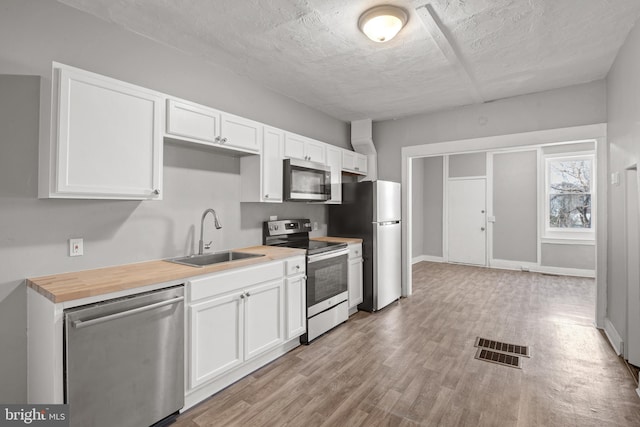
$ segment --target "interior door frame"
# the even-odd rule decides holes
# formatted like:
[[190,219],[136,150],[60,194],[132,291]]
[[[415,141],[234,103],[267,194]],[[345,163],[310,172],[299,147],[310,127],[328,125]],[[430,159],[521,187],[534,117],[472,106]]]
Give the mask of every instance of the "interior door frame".
[[[640,190],[638,169],[636,164],[625,168],[623,180],[624,184],[625,212],[625,235],[626,257],[625,261],[626,265],[626,296],[627,301],[625,309],[626,311],[626,327],[623,351],[624,358],[631,363],[637,364],[637,362],[630,360],[630,351],[629,351],[631,340],[631,325],[629,321],[631,316],[630,304],[630,291],[632,271],[632,265],[638,268],[637,260],[640,256],[639,248],[635,246],[634,251],[630,250],[630,244],[633,240],[630,235],[629,225],[632,220],[636,221],[635,229],[636,233],[638,232],[640,213],[640,196],[635,193],[635,199],[630,199],[629,194],[632,189],[635,189],[636,193]],[[636,257],[636,262],[633,264],[632,257]],[[636,330],[636,332],[640,331],[640,324]],[[635,180],[635,187],[631,186]],[[629,202],[634,202],[635,206]],[[634,214],[630,215],[631,211]],[[632,273],[637,275],[637,272]]]
[[597,249],[596,254],[596,292],[595,325],[599,328],[604,328],[607,298],[606,293],[607,261],[607,183],[608,159],[606,133],[607,123],[561,128],[519,133],[407,146],[401,148],[402,215],[402,236],[403,240],[402,261],[402,295],[406,297],[412,294],[411,258],[412,248],[411,224],[412,220],[412,203],[411,199],[412,189],[412,159],[418,157],[427,157],[454,154],[480,152],[510,148],[542,145],[592,140],[596,141],[597,183],[597,208],[598,212],[596,234]]

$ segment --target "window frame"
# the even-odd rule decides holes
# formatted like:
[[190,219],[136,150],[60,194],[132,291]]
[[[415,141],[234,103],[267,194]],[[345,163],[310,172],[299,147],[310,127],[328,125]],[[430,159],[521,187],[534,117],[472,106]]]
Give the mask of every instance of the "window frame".
[[[543,239],[570,240],[595,241],[596,226],[597,186],[597,166],[595,152],[591,151],[585,151],[581,152],[577,152],[557,153],[544,155],[544,186],[543,221]],[[585,194],[591,194],[591,226],[589,229],[579,228],[563,228],[550,226],[550,166],[551,162],[566,161],[578,161],[580,160],[588,160],[591,165],[591,173],[590,192]]]

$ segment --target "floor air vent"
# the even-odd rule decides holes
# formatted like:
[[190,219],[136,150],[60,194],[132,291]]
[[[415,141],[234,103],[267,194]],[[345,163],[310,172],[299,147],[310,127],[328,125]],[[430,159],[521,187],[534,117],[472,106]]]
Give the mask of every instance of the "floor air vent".
[[484,338],[478,337],[475,342],[474,346],[476,347],[485,348],[490,350],[494,350],[498,352],[507,353],[519,356],[526,357],[530,357],[529,347],[525,346],[506,343],[501,342]]
[[517,356],[499,352],[480,347],[477,351],[475,357],[476,359],[516,368],[520,368],[521,359]]

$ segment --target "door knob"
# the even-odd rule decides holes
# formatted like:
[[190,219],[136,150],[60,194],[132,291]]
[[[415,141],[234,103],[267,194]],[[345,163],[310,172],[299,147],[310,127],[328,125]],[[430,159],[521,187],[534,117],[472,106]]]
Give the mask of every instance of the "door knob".
[[485,227],[481,227],[481,231],[485,231]]

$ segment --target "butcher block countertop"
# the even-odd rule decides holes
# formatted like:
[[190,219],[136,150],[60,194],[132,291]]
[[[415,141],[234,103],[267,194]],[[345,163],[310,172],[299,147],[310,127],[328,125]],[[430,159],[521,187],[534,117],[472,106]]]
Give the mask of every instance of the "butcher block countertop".
[[329,242],[346,243],[362,243],[363,240],[360,238],[352,238],[336,237],[332,237],[329,236],[325,237],[314,237],[310,239],[312,240]]
[[116,292],[176,280],[186,279],[192,277],[271,261],[305,254],[304,250],[298,249],[268,246],[256,246],[246,248],[234,249],[234,251],[266,255],[262,257],[243,259],[215,264],[199,268],[159,260],[60,274],[27,279],[27,285],[53,302],[58,303]]

